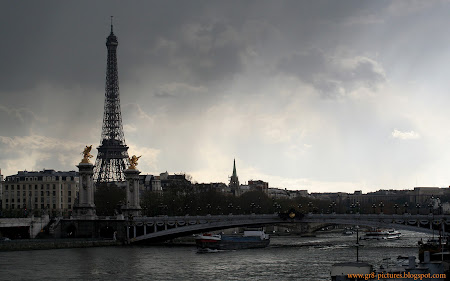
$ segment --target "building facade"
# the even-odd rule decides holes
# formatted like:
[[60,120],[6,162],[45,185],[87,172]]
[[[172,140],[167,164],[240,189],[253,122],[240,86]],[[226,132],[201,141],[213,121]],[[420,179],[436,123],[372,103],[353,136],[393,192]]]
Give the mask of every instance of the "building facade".
[[249,190],[257,190],[262,192],[268,195],[269,195],[269,183],[261,180],[252,180],[248,181]]
[[4,181],[2,181],[3,190],[2,195],[2,208],[6,210],[26,210],[30,212],[34,210],[44,210],[48,211],[52,214],[69,213],[71,212],[76,199],[78,198],[79,179],[78,172],[72,171],[65,172],[50,170],[44,170],[42,171],[19,171],[16,175],[6,176]]

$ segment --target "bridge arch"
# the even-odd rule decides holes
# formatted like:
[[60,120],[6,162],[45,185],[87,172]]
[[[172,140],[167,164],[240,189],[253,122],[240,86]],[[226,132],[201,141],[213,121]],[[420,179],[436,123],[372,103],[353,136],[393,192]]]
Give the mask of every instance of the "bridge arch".
[[277,214],[253,215],[245,215],[199,216],[193,217],[189,216],[181,217],[154,217],[150,218],[144,217],[136,218],[132,221],[128,221],[126,226],[127,240],[131,243],[137,243],[147,241],[162,241],[198,233],[237,227],[245,227],[297,223],[318,223],[322,225],[353,225],[372,227],[391,228],[395,228],[401,230],[407,230],[431,234],[433,230],[430,226],[434,224],[442,227],[445,232],[446,224],[450,225],[450,216],[443,215],[439,216],[415,215],[405,214],[407,215],[361,214],[308,214],[291,218],[284,216],[281,217]]

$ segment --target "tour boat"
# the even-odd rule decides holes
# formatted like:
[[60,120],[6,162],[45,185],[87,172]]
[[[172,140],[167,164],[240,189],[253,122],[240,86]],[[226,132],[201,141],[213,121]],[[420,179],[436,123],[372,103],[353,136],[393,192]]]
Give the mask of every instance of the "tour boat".
[[369,240],[373,239],[377,240],[396,239],[400,239],[401,235],[401,233],[393,229],[382,229],[378,228],[376,229],[372,229],[365,232],[365,235],[360,238],[362,240]]
[[265,234],[263,230],[245,230],[243,234],[226,235],[222,234],[214,234],[206,233],[199,235],[195,237],[197,248],[201,250],[207,249],[214,250],[234,250],[238,249],[259,248],[263,248],[268,246],[270,242],[270,238],[269,235]]

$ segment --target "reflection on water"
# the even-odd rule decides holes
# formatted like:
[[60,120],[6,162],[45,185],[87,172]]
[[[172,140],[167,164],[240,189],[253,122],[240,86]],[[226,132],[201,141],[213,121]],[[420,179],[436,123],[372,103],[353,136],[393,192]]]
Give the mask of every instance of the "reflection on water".
[[[338,234],[322,234],[317,237],[272,237],[269,248],[209,253],[197,253],[195,246],[172,247],[150,246],[87,248],[32,251],[0,252],[0,279],[5,280],[134,280],[246,280],[330,280],[329,272],[333,263],[356,260],[355,248],[356,236],[342,236]],[[422,234],[405,231],[401,240],[361,241],[363,245],[360,249],[360,259],[368,262],[378,267],[384,258],[391,257],[417,255],[417,240],[427,237]]]

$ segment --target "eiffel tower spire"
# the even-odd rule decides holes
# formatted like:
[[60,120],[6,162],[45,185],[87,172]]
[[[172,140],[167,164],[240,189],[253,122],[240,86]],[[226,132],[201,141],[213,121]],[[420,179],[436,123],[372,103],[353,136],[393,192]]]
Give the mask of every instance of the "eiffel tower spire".
[[97,183],[104,182],[111,182],[124,181],[124,171],[128,162],[128,148],[125,143],[120,106],[119,85],[118,77],[117,56],[117,49],[118,43],[117,38],[113,32],[112,16],[111,18],[111,31],[106,41],[107,53],[107,66],[106,75],[105,98],[101,143],[98,149],[94,173],[94,178]]

